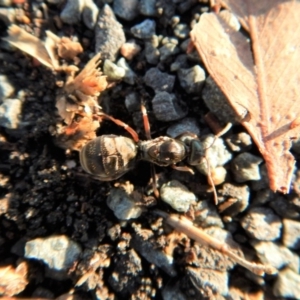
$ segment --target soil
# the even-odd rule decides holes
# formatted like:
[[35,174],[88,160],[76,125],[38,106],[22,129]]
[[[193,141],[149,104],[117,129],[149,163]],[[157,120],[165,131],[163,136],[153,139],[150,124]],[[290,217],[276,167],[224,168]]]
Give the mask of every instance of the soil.
[[[170,251],[173,258],[174,274],[146,260],[136,244],[149,240],[149,247],[161,251],[170,245],[171,228],[165,226],[160,218],[153,213],[154,208],[169,212],[175,212],[168,205],[158,199],[155,206],[146,206],[147,192],[151,187],[151,172],[149,163],[141,162],[135,168],[117,181],[101,182],[94,179],[83,171],[80,165],[78,151],[66,151],[56,146],[48,129],[56,122],[55,98],[58,90],[57,81],[64,80],[62,74],[55,74],[32,58],[18,50],[0,50],[0,69],[14,87],[16,93],[22,90],[25,96],[23,102],[21,120],[17,129],[0,128],[0,262],[1,266],[11,265],[15,267],[22,261],[26,261],[28,268],[27,278],[29,283],[17,297],[32,298],[36,297],[55,298],[74,289],[74,295],[80,299],[170,299],[175,291],[179,299],[234,299],[227,296],[222,296],[212,288],[205,289],[191,278],[187,267],[198,267],[198,258],[192,258],[194,242],[187,238],[178,237],[179,244],[175,243]],[[141,53],[130,62],[130,66],[141,80],[142,84],[131,85],[121,82],[101,94],[99,101],[106,113],[123,120],[138,131],[142,139],[145,139],[141,122],[137,128],[132,116],[127,110],[124,103],[125,96],[132,90],[140,91],[142,86],[149,115],[153,136],[165,135],[166,129],[172,122],[167,123],[155,121],[150,102],[155,93],[145,86],[141,78],[151,66],[144,59]],[[55,235],[65,235],[80,246],[82,250],[81,256],[68,271],[67,274],[53,275],[43,262],[24,258],[24,247],[27,241],[37,238],[44,238]],[[116,183],[123,183],[128,181],[132,184],[143,202],[144,212],[138,219],[123,221],[118,220],[106,204],[107,196]],[[49,17],[37,24],[31,0],[23,4],[11,4],[25,11],[28,22],[16,21],[23,28],[34,28],[37,36],[43,38],[45,29],[62,32],[67,36],[76,33],[80,40],[93,35],[93,31],[88,29],[81,23],[74,25],[63,24],[58,30],[53,20],[58,17],[63,6],[50,5],[47,1]],[[271,289],[275,277],[267,276],[263,287],[258,279],[253,279],[241,266],[229,271],[230,285],[259,300],[262,295],[273,297]],[[208,200],[213,204],[213,195],[204,175],[191,176],[174,171],[169,168],[158,167],[156,171],[161,180],[181,178],[198,198]],[[200,121],[202,133],[208,133],[209,129],[202,119],[207,110],[200,96],[194,95],[190,96],[177,84],[176,91],[186,102],[188,109],[188,117],[195,117]],[[104,121],[96,135],[111,134],[130,136],[127,132],[108,121]],[[80,55],[79,67],[83,67],[89,59],[89,55],[95,50],[93,37],[84,47],[84,53]],[[246,236],[244,231],[238,223],[245,213],[236,215],[233,222],[237,228],[235,235]],[[191,20],[198,4],[196,2],[188,11],[183,14],[182,19]],[[129,38],[129,28],[138,22],[117,20],[123,24],[125,32]],[[164,34],[170,29],[170,25],[159,24],[156,32]],[[247,239],[242,244],[254,260],[255,256]],[[0,20],[1,38],[6,35],[7,25]],[[92,259],[97,260],[100,264],[95,267],[91,266]],[[237,125],[232,132],[240,132],[241,128]],[[83,280],[82,285],[75,287],[77,280]],[[211,256],[209,250],[203,250],[204,255]],[[137,239],[143,237],[142,241]]]

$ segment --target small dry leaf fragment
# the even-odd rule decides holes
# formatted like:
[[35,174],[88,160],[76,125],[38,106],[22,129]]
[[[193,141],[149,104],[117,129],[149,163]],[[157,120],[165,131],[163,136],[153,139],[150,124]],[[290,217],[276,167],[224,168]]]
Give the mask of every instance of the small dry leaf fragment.
[[11,266],[3,267],[0,268],[0,295],[11,296],[18,294],[24,290],[28,283],[27,279],[26,278],[27,274],[27,270],[28,268],[26,262],[21,262],[16,269]]
[[59,65],[58,56],[65,59],[72,59],[84,51],[80,43],[73,41],[66,37],[61,38],[49,31],[46,31],[46,35],[45,42],[27,32],[19,26],[15,25],[11,25],[8,30],[9,36],[4,39],[22,51],[30,55],[35,58],[44,65],[49,68],[53,70],[62,70],[64,71],[69,70]]
[[230,246],[223,242],[217,239],[212,237],[200,228],[193,226],[192,222],[186,218],[182,216],[174,215],[170,215],[162,211],[156,210],[155,213],[160,216],[164,218],[167,223],[179,232],[186,235],[200,244],[214,249],[220,251],[224,255],[231,259],[234,262],[246,268],[255,274],[261,276],[265,274],[277,274],[277,269],[276,269],[270,265],[265,265],[247,261],[244,257],[234,251]]
[[79,100],[84,102],[87,96],[99,96],[100,92],[105,90],[109,86],[109,82],[107,81],[107,77],[103,75],[99,68],[101,54],[98,53],[89,61],[81,72],[74,78],[69,78],[65,85],[64,90],[70,94],[75,93]]
[[[57,59],[52,51],[52,47],[45,47],[45,43],[38,38],[30,34],[23,29],[16,25],[11,25],[8,30],[9,36],[3,39],[10,43],[22,51],[34,57],[47,67],[51,69],[57,69],[59,64]],[[55,41],[52,41],[50,36],[49,44],[55,44]]]
[[72,41],[72,40],[66,37],[62,37],[57,45],[57,50],[59,57],[70,60],[77,56],[78,55],[83,52],[83,49],[80,43]]
[[249,32],[251,39],[251,44],[241,32],[237,32],[224,21],[220,15],[212,13],[202,15],[199,22],[191,32],[191,38],[209,72],[226,96],[234,110],[238,113],[242,105],[247,111],[248,118],[241,121],[248,130],[263,156],[266,162],[271,190],[285,192],[289,191],[295,161],[293,156],[289,151],[291,144],[291,140],[298,136],[299,129],[298,127],[300,111],[299,98],[300,94],[298,85],[300,81],[300,27],[298,21],[300,10],[300,2],[294,1],[273,0],[272,2],[265,0],[225,0],[226,5],[232,9],[239,18],[242,24]]

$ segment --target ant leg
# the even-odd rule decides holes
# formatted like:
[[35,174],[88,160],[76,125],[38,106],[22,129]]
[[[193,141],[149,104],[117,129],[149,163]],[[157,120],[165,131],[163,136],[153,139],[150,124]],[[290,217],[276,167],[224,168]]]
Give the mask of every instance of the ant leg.
[[[141,110],[143,118],[144,128],[146,136],[148,140],[151,140],[151,133],[149,120],[146,108],[144,104],[142,102],[141,104]],[[157,188],[156,177],[155,167],[154,164],[151,164],[151,172],[152,182],[153,192],[156,198],[159,198],[159,192]]]
[[218,119],[213,113],[209,112],[204,117],[204,119],[214,133],[216,138],[220,137],[226,133],[232,127],[232,123],[227,123],[225,127],[221,127],[220,123]]
[[149,140],[151,139],[151,135],[150,126],[149,120],[146,108],[144,104],[142,102],[141,106],[141,110],[143,118],[144,128],[147,139]]
[[154,196],[157,198],[159,198],[159,194],[160,196],[157,186],[156,176],[155,167],[153,163],[151,165],[151,170],[152,184]]
[[190,168],[187,166],[177,166],[174,164],[170,166],[172,167],[170,168],[173,168],[175,170],[187,172],[190,172],[193,176],[195,173],[192,168]]
[[100,118],[102,118],[102,117],[110,120],[119,126],[123,127],[124,129],[130,133],[132,137],[135,142],[139,142],[139,138],[137,132],[132,128],[128,125],[122,121],[118,119],[116,119],[111,116],[101,112],[102,113],[99,113]]

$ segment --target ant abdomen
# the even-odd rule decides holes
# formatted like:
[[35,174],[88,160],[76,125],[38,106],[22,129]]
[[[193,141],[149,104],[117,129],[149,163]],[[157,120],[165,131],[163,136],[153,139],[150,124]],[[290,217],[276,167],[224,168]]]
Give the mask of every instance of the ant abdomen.
[[117,179],[130,170],[133,169],[136,163],[137,151],[136,143],[131,139],[126,137],[114,135],[102,135],[87,143],[80,152],[80,160],[82,168],[88,173],[102,181],[109,181]]

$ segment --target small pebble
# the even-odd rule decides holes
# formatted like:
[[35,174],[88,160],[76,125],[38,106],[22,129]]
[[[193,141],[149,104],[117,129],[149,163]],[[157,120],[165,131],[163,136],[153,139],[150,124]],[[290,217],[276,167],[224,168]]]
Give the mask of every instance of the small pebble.
[[75,160],[67,160],[66,163],[66,165],[68,169],[72,169],[76,167],[76,165],[77,165]]
[[143,210],[141,206],[132,198],[128,192],[127,192],[122,188],[112,188],[106,202],[108,206],[112,211],[113,209],[114,214],[118,219],[123,220],[135,219],[137,218],[142,214]]
[[155,21],[148,19],[147,19],[142,22],[134,26],[130,29],[131,33],[136,37],[142,39],[150,39],[154,34],[155,36],[156,25]]
[[175,95],[165,92],[158,92],[152,100],[152,104],[153,112],[157,120],[166,122],[173,121],[183,118],[187,113],[187,111],[185,111],[181,108]]
[[136,81],[137,76],[136,75],[133,71],[129,66],[125,59],[125,58],[122,57],[118,60],[117,65],[118,67],[122,68],[125,72],[125,74],[123,78],[123,81],[131,85],[134,85]]
[[273,292],[275,297],[282,297],[285,299],[289,298],[294,299],[300,299],[300,275],[296,273],[292,270],[288,268],[285,269],[281,271],[280,271],[276,280],[274,283],[273,288]]
[[132,60],[134,56],[135,56],[141,51],[141,47],[134,41],[136,40],[130,40],[128,41],[121,46],[120,52],[124,58],[125,57],[128,60]]
[[[16,19],[16,12],[14,8],[1,8],[0,6],[0,20],[7,26],[11,25],[11,24],[15,23]],[[11,49],[11,47],[10,46],[6,46],[6,47],[7,49]],[[1,45],[2,49],[5,46]]]
[[177,275],[173,262],[173,257],[167,254],[161,249],[157,248],[154,241],[151,239],[153,236],[153,232],[149,230],[139,230],[135,235],[134,233],[131,244],[133,248],[137,251],[149,262],[160,268],[170,276],[173,277]]
[[187,298],[185,294],[180,290],[180,282],[173,283],[171,282],[166,285],[164,285],[162,292],[162,296],[163,300],[187,300]]
[[170,57],[175,55],[179,53],[180,50],[179,49],[177,45],[178,43],[178,41],[176,41],[172,40],[168,41],[163,44],[163,46],[158,49],[160,54],[160,61],[164,62],[165,61]]
[[112,10],[109,5],[105,4],[102,10],[100,11],[95,29],[95,53],[101,53],[102,59],[108,59],[112,61],[115,61],[121,47],[126,41],[125,34],[123,30],[123,26],[118,22]]
[[280,194],[275,194],[274,197],[270,203],[269,206],[274,209],[274,210],[277,214],[283,218],[290,219],[300,219],[300,213],[295,205],[289,201],[290,200]]
[[67,271],[71,268],[78,259],[81,253],[81,248],[78,244],[74,242],[64,235],[54,236],[43,238],[38,238],[27,242],[25,246],[25,257],[29,259],[34,259],[41,260],[48,265],[50,269],[54,269],[58,271]]
[[160,53],[158,49],[157,48],[159,44],[158,37],[155,35],[153,35],[150,39],[145,42],[145,55],[146,59],[149,64],[154,64],[154,65],[158,64],[160,57]]
[[259,166],[263,161],[263,159],[250,153],[246,152],[245,152],[236,156],[231,162],[231,169],[234,175],[235,181],[238,182],[244,182],[250,180],[257,180],[261,179],[260,171]]
[[60,15],[61,20],[65,23],[70,24],[76,24],[80,22],[81,18],[81,14],[84,8],[85,4],[85,0],[67,0],[67,3],[61,12]]
[[193,93],[196,94],[200,93],[205,82],[205,73],[203,69],[198,65],[196,65],[191,68],[187,69],[181,68],[177,71],[177,73],[181,87],[189,94]]
[[157,16],[156,4],[157,0],[140,0],[139,6],[139,10],[142,15],[146,16],[153,17]]
[[287,219],[283,219],[283,244],[287,247],[293,249],[300,249],[300,222],[298,221]]
[[241,224],[250,237],[255,238],[259,240],[266,241],[272,241],[280,237],[281,233],[282,224],[280,219],[271,209],[262,207],[256,207],[249,210],[243,219],[241,220]]
[[175,180],[170,181],[170,182],[163,184],[160,190],[160,196],[162,200],[168,204],[174,209],[179,212],[187,212],[192,204],[196,202],[197,198],[194,193],[190,192],[187,187],[182,184],[179,181]]
[[174,89],[173,88],[175,81],[175,76],[162,72],[157,68],[150,68],[146,73],[144,77],[144,81],[146,85],[152,88],[156,93],[162,91],[170,92]]
[[194,205],[195,214],[195,218],[194,223],[198,226],[202,228],[213,226],[217,226],[221,228],[224,227],[223,223],[219,214],[216,208],[216,206],[209,201],[202,200],[196,203],[198,204]]
[[244,132],[240,132],[242,133],[234,134],[230,135],[229,137],[225,139],[226,142],[228,147],[231,151],[238,152],[244,152],[250,150],[252,146],[252,141],[251,137],[248,133]]
[[[197,283],[197,287],[199,287],[199,291],[201,289],[205,290],[206,289],[214,291],[218,293],[218,295],[228,295],[228,280],[229,280],[227,272],[223,272],[212,269],[207,269],[197,268],[187,267],[187,271],[186,269],[187,274],[191,277],[191,281]],[[220,296],[220,299],[225,299],[222,297]],[[208,299],[207,297],[204,298]]]
[[250,192],[250,188],[246,185],[236,185],[228,183],[225,183],[222,188],[221,194],[227,199],[234,199],[237,201],[225,210],[225,214],[228,216],[235,216],[240,213],[244,211],[245,211],[249,204]]
[[[205,103],[210,111],[217,116],[220,121],[226,124],[229,122],[235,123],[239,123],[241,119],[235,112],[229,104],[227,99],[211,77],[209,75],[206,80],[205,85],[202,91],[202,97]],[[242,106],[240,110],[243,110]]]
[[207,175],[208,168],[206,163],[210,163],[209,164],[210,169],[214,169],[218,166],[222,166],[228,162],[232,157],[231,153],[227,150],[224,144],[224,142],[222,138],[217,138],[215,141],[215,137],[212,135],[208,135],[206,136],[201,138],[201,140],[203,151],[206,149],[206,153],[205,155],[206,159],[204,160],[198,165],[196,167],[202,174]]
[[269,264],[279,270],[287,266],[292,269],[296,272],[299,272],[299,256],[291,251],[287,248],[282,245],[271,242],[265,241],[259,241],[253,240],[249,242],[255,249],[257,255],[262,263]]
[[[264,189],[257,192],[252,201],[252,204],[260,206],[269,202],[273,201],[274,197],[274,192],[273,192],[268,188],[266,189]],[[279,216],[281,215],[272,207]]]
[[140,104],[139,95],[135,92],[130,92],[125,98],[125,105],[128,111],[131,113],[138,111],[140,111]]
[[269,188],[268,172],[267,171],[266,166],[265,164],[261,164],[259,170],[260,168],[260,175],[261,179],[259,180],[251,181],[251,187],[254,191],[258,191],[260,190]]
[[107,76],[110,80],[115,81],[122,80],[120,79],[124,78],[126,71],[122,68],[118,66],[109,60],[107,58],[104,62],[103,69],[103,74]]
[[22,101],[18,99],[5,99],[1,105],[0,106],[0,126],[2,126],[10,129],[14,129],[18,128],[20,121],[20,117],[22,109]]
[[181,39],[185,39],[189,37],[190,28],[189,27],[187,24],[179,23],[179,25],[178,23],[174,29],[174,35],[179,38]]
[[167,130],[167,135],[173,138],[175,138],[184,133],[190,132],[198,136],[200,136],[200,128],[196,119],[197,118],[188,117],[181,120],[170,126]]
[[84,24],[90,29],[94,29],[94,28],[96,24],[99,12],[98,6],[95,4],[93,0],[85,0],[85,5],[83,9],[82,16]]
[[183,68],[187,69],[189,65],[188,60],[188,58],[186,54],[181,54],[177,55],[173,63],[171,64],[170,69],[171,72],[175,72],[181,69],[181,68],[185,69]]
[[162,26],[167,27],[167,26],[174,15],[176,15],[176,6],[173,0],[157,0],[156,7],[157,12],[159,16],[159,20],[162,25]]
[[139,13],[139,9],[138,11],[139,5],[139,0],[114,0],[113,7],[114,13],[119,17],[127,21],[131,21],[137,17]]
[[[183,1],[177,1],[178,3],[177,7],[178,11],[182,14],[184,13],[194,6],[197,1],[193,0],[187,0]],[[205,7],[201,7],[200,11],[202,12],[203,9],[205,9]]]
[[0,74],[0,103],[4,102],[2,101],[9,97],[14,93],[15,89],[12,84],[11,84],[6,76]]

